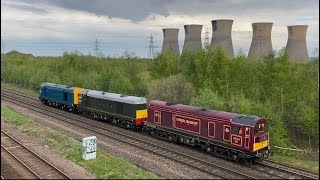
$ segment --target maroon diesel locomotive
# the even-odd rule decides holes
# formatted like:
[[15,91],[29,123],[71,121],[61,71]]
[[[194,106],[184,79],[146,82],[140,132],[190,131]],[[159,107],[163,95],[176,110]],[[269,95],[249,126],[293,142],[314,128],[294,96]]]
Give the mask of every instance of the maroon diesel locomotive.
[[161,101],[151,101],[148,105],[148,119],[145,123],[145,130],[149,132],[152,136],[169,141],[181,143],[200,147],[208,152],[221,157],[246,163],[260,162],[269,156],[269,142],[268,123],[266,119],[251,115],[245,115],[227,112],[212,110],[186,105],[169,103]]

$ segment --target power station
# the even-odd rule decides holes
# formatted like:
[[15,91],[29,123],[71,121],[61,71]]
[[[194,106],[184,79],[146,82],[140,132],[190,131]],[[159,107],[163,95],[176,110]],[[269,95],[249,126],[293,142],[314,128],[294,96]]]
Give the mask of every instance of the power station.
[[[272,44],[271,39],[271,34],[273,23],[271,22],[259,22],[255,23],[252,23],[253,34],[251,43],[248,55],[248,59],[258,59],[268,55],[273,52]],[[286,51],[288,54],[291,61],[297,63],[306,63],[309,61],[307,45],[306,40],[307,25],[294,25],[290,26],[287,26],[288,32],[288,39],[286,47]],[[232,39],[231,35],[232,31],[233,20],[229,19],[220,19],[216,20],[212,20],[212,37],[210,47],[212,49],[221,48],[229,58],[234,58],[234,52]],[[183,48],[182,53],[188,52],[194,53],[201,49],[202,49],[201,34],[202,29],[203,25],[195,24],[189,25],[184,25],[185,32],[185,36]],[[171,49],[178,54],[180,54],[179,46],[178,41],[178,37],[179,29],[175,28],[166,28],[162,30],[164,35],[163,42],[162,53],[170,49]]]
[[286,47],[286,50],[290,59],[292,62],[301,63],[307,63],[309,59],[308,54],[306,39],[306,34],[308,26],[306,25],[294,25],[292,26],[288,26],[288,39]]
[[163,34],[164,36],[162,50],[161,52],[163,53],[168,50],[170,49],[179,55],[180,54],[178,41],[178,37],[179,29],[173,28],[166,28],[164,29],[163,30]]
[[192,53],[194,53],[199,50],[202,49],[201,37],[201,33],[203,25],[199,25],[193,24],[191,25],[184,25],[185,33],[185,37],[183,49],[182,54],[188,51]]
[[211,46],[210,46],[212,49],[221,48],[229,58],[234,58],[234,53],[231,35],[232,29],[233,20],[227,19],[221,19],[219,20],[213,20],[211,21],[212,25],[212,35]]
[[257,23],[252,23],[253,34],[250,49],[248,54],[248,58],[251,59],[258,59],[264,56],[267,56],[268,54],[273,52],[272,44],[271,39],[271,32],[273,24],[274,23],[266,22],[261,22]]

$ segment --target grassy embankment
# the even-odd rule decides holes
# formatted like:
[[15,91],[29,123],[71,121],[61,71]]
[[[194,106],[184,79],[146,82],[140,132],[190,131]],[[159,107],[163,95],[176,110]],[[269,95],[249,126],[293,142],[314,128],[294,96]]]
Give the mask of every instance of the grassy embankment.
[[97,150],[97,158],[93,160],[86,161],[82,159],[82,144],[78,141],[63,134],[49,128],[41,125],[24,116],[21,115],[13,111],[1,104],[1,119],[8,123],[15,125],[21,132],[30,137],[35,138],[40,142],[47,142],[48,147],[53,150],[59,152],[63,156],[70,160],[74,163],[83,167],[89,172],[96,176],[96,178],[121,179],[140,179],[144,178],[149,179],[156,179],[160,178],[160,177],[150,172],[136,166],[125,159],[107,154],[104,150]]
[[[283,164],[288,164],[288,165],[304,169],[309,170],[315,173],[319,173],[319,162],[315,160],[310,160],[310,158],[306,158],[304,154],[298,153],[290,152],[290,155],[282,155],[285,154],[289,154],[285,152],[280,152],[282,153],[276,153],[269,159],[271,160],[278,163]],[[16,91],[23,92],[30,95],[34,96],[38,96],[38,92],[36,91],[18,87],[16,85],[8,83],[1,83],[1,86],[6,88],[15,90]]]

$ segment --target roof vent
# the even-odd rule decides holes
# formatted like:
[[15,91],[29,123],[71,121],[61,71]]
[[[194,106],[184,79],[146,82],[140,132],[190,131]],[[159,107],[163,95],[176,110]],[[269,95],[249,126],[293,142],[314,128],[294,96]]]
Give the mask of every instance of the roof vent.
[[127,97],[127,95],[122,95],[124,94],[120,95],[120,97]]
[[102,95],[106,94],[104,93],[106,92],[102,92]]
[[206,109],[205,108],[201,108],[202,111],[206,111]]

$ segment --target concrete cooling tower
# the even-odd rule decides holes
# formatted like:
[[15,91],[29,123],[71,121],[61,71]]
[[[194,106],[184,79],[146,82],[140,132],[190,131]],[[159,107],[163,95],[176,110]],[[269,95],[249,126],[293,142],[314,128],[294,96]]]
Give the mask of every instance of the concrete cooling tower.
[[201,36],[201,32],[203,25],[184,25],[185,33],[185,37],[183,49],[182,53],[184,53],[188,51],[192,53],[193,53],[201,49],[202,49]]
[[179,55],[180,54],[178,42],[178,35],[179,29],[173,28],[166,28],[164,29],[163,30],[163,34],[164,36],[162,50],[161,52],[163,53],[168,50],[171,49]]
[[254,59],[262,57],[267,55],[272,52],[273,52],[271,38],[271,32],[273,23],[265,22],[262,22],[258,23],[252,23],[253,33],[252,41],[251,44],[248,56],[249,59]]
[[299,63],[305,63],[309,61],[307,46],[306,41],[306,33],[308,26],[306,25],[295,25],[293,26],[288,26],[288,39],[286,47],[286,50],[288,54],[291,61]]
[[211,48],[214,49],[215,49],[219,47],[223,50],[228,57],[232,58],[234,57],[234,53],[231,35],[233,20],[223,19],[219,20],[213,20],[211,21],[212,25],[212,33]]

